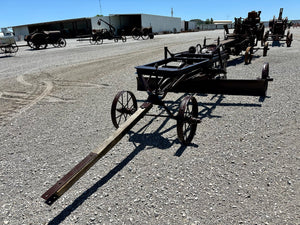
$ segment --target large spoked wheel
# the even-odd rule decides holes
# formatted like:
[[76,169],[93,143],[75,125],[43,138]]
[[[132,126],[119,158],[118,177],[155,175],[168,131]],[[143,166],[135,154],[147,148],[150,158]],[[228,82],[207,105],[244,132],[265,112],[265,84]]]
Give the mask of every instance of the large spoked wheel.
[[251,47],[247,47],[245,54],[245,59],[244,57],[245,64],[247,64],[251,63],[252,57],[252,51]]
[[33,49],[34,47],[33,43],[31,42],[33,41],[27,41],[27,45],[31,48]]
[[95,36],[91,36],[89,42],[90,40],[90,44],[95,45],[96,43],[96,37]]
[[136,98],[132,92],[128,91],[121,91],[119,92],[118,92],[113,101],[111,109],[111,117],[113,125],[117,128],[123,123],[132,115],[136,112],[137,108],[137,102]]
[[150,38],[148,33],[143,33],[142,36],[143,41],[144,40],[148,40]]
[[58,42],[58,47],[65,47],[66,45],[66,40],[63,38],[59,38],[57,44]]
[[11,45],[9,46],[8,46],[1,48],[2,50],[5,54],[5,56],[15,56],[17,51],[18,51],[18,46],[16,45]]
[[100,37],[96,37],[96,44],[99,45],[103,44],[103,38],[99,36]]
[[141,36],[138,31],[137,32],[136,30],[132,32],[132,37],[134,40],[138,40]]
[[201,120],[197,120],[198,112],[198,105],[196,99],[192,96],[186,96],[181,102],[178,114],[177,123],[177,131],[178,137],[181,143],[185,145],[186,145],[190,144],[196,132],[197,125],[200,121]]

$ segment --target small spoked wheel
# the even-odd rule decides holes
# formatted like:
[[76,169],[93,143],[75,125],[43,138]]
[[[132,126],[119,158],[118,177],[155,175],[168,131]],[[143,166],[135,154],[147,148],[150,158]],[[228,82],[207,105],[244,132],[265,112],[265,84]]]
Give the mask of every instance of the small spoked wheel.
[[182,101],[180,105],[179,111],[177,117],[177,131],[178,137],[181,143],[185,145],[186,145],[190,144],[196,132],[197,125],[200,121],[200,119],[197,119],[198,115],[198,105],[196,99],[192,96],[186,96]]
[[260,78],[265,79],[269,79],[269,62],[268,64],[267,62],[263,64],[262,75],[262,77]]
[[127,37],[125,36],[121,36],[122,42],[126,42],[127,41]]
[[97,37],[94,36],[90,37],[90,41],[89,39],[90,43],[90,44],[95,45],[96,43],[96,38]]
[[252,57],[252,52],[251,47],[247,47],[245,54],[245,60],[244,58],[245,64],[247,64],[251,63]]
[[137,102],[136,98],[132,92],[128,91],[121,91],[119,92],[118,92],[113,101],[111,109],[111,117],[113,125],[117,128],[128,119],[131,115],[135,113],[137,109]]
[[144,33],[143,35],[142,33],[142,39],[144,40],[148,40],[149,38],[149,34],[148,33]]
[[101,37],[96,37],[96,44],[99,45],[103,44],[103,38]]

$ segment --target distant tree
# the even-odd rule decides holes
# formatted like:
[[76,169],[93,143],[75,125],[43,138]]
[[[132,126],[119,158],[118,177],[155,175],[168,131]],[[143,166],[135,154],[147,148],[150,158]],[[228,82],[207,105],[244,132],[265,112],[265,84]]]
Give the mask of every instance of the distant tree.
[[97,14],[96,17],[103,17],[103,15],[101,15]]
[[195,22],[196,22],[197,25],[200,25],[205,23],[203,20],[199,19],[193,19],[190,21]]

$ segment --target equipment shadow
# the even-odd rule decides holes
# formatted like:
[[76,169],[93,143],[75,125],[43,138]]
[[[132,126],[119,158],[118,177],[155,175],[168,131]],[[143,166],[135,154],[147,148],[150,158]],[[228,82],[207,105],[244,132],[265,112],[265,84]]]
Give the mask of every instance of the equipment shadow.
[[[234,66],[236,66],[240,64],[243,64],[248,65],[246,64],[245,63],[245,59],[244,55],[239,55],[238,57],[231,60],[227,61],[227,67]],[[260,58],[262,56],[257,55],[253,55],[252,58],[251,62],[248,64],[251,64],[253,60]]]
[[[147,134],[147,129],[151,124],[155,122],[156,118],[155,116],[145,125],[135,132],[131,131],[129,133],[129,141],[133,143],[135,147],[134,151],[132,152],[102,178],[98,181],[91,187],[74,200],[73,203],[68,206],[63,210],[54,218],[47,224],[52,225],[56,225],[61,223],[74,211],[79,207],[91,196],[98,191],[98,190],[123,169],[141,152],[151,145],[154,148],[164,149],[168,149],[173,145],[179,143],[177,137],[171,140],[162,136],[164,134],[176,128],[176,125],[171,126],[167,129],[163,129],[168,121],[169,122],[170,118],[165,117],[160,126],[153,132]],[[199,111],[199,115],[200,119],[209,118],[221,118],[221,116],[211,115],[217,106],[261,107],[261,104],[223,103],[221,102],[225,97],[222,95],[215,95],[210,99],[212,100],[216,98],[218,99],[213,103],[198,103],[199,106],[203,107],[203,109]],[[185,94],[179,98],[175,101],[166,101],[167,104],[171,104],[171,111],[178,111],[179,106],[180,102],[187,94]],[[175,152],[174,156],[180,157],[188,146],[182,146]],[[192,144],[193,147],[199,147],[196,144]],[[197,96],[205,96],[200,94]]]

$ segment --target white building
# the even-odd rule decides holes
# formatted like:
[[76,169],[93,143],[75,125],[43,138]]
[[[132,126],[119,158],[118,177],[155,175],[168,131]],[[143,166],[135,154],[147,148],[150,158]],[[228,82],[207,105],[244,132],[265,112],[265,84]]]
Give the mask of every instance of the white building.
[[[113,15],[101,17],[101,19],[105,20],[115,28],[117,33],[121,29],[128,31],[127,34],[129,35],[134,27],[152,27],[152,31],[155,33],[180,31],[181,27],[181,18],[144,14],[116,14],[118,15]],[[109,26],[102,22],[100,26],[97,23],[100,17],[93,17],[91,18],[82,18],[66,20],[48,22],[32,24],[25,25],[15,26],[13,28],[15,35],[19,40],[23,40],[25,35],[31,33],[36,30],[59,30],[67,37],[75,37],[87,35],[90,35],[93,29],[102,29],[104,28],[109,29]]]

